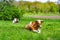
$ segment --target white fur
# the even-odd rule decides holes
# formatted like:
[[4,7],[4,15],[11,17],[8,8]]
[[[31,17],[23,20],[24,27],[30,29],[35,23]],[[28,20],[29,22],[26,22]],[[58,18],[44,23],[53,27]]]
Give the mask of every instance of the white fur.
[[30,22],[30,26],[32,23],[33,22]]
[[41,20],[36,20],[40,23],[41,23]]
[[42,30],[38,29],[38,33],[41,33],[41,31]]
[[13,19],[13,23],[16,23],[14,21]]
[[14,18],[13,22],[14,24],[17,20],[17,18]]
[[32,24],[32,20],[29,24],[30,27]]
[[33,30],[33,32],[41,33],[41,30],[37,29],[39,30]]

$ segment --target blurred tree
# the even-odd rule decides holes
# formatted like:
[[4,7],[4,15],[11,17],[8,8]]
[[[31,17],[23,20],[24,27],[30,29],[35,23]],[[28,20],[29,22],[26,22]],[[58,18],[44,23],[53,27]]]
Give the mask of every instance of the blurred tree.
[[57,1],[58,7],[58,11],[60,14],[60,0]]
[[20,8],[15,6],[14,1],[16,0],[2,0],[4,1],[0,2],[1,3],[0,6],[1,7],[0,10],[0,19],[5,20],[13,20],[11,19],[16,18],[20,19],[23,15],[22,13],[23,13],[22,9],[23,11],[22,7],[20,10]]
[[[37,13],[41,12],[46,13],[53,12],[54,13],[58,12],[58,8],[60,13],[60,11],[59,6],[53,2],[48,1],[47,3],[43,3],[35,1],[36,2],[31,2],[20,0],[19,2],[15,2],[17,4],[14,4],[14,2],[16,0],[9,0],[7,1],[5,0],[2,1],[7,2],[8,5],[10,6],[14,5],[18,5],[17,6],[20,10],[21,8],[23,12],[24,11],[27,13]],[[3,4],[5,5],[5,3]],[[10,5],[10,4],[11,4],[12,5]]]

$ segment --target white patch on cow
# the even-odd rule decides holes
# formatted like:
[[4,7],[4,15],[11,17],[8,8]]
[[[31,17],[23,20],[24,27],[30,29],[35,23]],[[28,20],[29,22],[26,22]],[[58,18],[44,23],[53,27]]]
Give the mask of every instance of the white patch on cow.
[[30,23],[31,26],[32,22],[32,20]]
[[38,29],[38,33],[41,33],[41,31],[42,30]]
[[18,21],[17,18],[14,18],[13,23],[17,23],[15,22]]
[[41,24],[41,20],[37,20],[39,24],[40,22]]
[[40,33],[41,33],[41,30],[39,29],[37,30],[33,30],[33,32]]

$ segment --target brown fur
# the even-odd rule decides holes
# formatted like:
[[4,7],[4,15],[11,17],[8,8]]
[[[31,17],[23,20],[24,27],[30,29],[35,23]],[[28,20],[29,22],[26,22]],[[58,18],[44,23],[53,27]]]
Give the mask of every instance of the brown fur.
[[42,22],[42,20],[40,24],[38,21],[37,21],[33,22],[32,22],[28,24],[27,24],[25,28],[28,30],[38,30],[38,28],[42,28],[40,26]]

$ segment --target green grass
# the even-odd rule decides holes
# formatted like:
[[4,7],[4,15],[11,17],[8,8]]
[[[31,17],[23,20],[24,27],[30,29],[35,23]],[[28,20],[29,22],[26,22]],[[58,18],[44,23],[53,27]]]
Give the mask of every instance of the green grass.
[[34,21],[38,19],[36,18],[24,18],[20,20],[19,23],[15,24],[12,23],[12,21],[6,21],[0,20],[0,40],[60,40],[60,19],[40,19],[45,21],[44,22],[42,25],[41,31],[42,29],[41,33],[36,33],[29,31],[25,29],[25,25],[31,21]]
[[26,17],[31,16],[60,16],[60,14],[58,13],[26,13],[22,16]]

